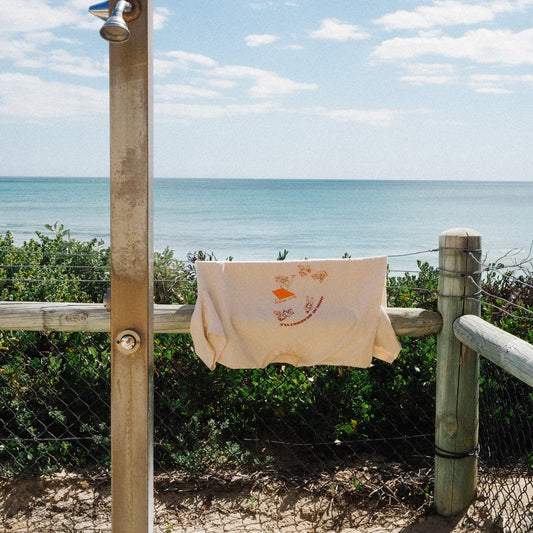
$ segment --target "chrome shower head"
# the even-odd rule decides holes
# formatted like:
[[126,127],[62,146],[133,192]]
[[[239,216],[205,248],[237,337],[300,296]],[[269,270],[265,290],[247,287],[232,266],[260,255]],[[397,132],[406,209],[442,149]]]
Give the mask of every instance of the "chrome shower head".
[[123,13],[127,7],[131,10],[131,4],[125,0],[118,0],[111,16],[105,23],[100,30],[100,35],[105,39],[111,42],[124,42],[128,40],[130,36],[130,32],[126,23],[123,18]]
[[105,39],[111,42],[124,42],[129,39],[130,33],[124,18],[123,14],[132,11],[132,4],[125,0],[118,0],[113,11],[111,16],[108,19],[109,11],[109,2],[107,1],[90,7],[89,12],[98,17],[106,21],[100,31],[100,35]]

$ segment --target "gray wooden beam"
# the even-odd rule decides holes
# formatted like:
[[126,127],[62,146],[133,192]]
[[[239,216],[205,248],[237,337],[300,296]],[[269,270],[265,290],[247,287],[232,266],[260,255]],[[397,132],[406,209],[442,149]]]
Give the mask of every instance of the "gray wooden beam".
[[504,331],[474,315],[464,315],[455,320],[453,327],[455,335],[461,342],[524,382],[533,387],[533,346],[527,342],[509,333]]
[[[110,314],[102,304],[67,303],[33,302],[0,302],[0,330],[55,331],[110,332]],[[397,336],[417,337],[438,333],[442,325],[441,315],[437,312],[416,308],[387,308],[386,311]],[[154,333],[188,333],[190,329],[190,321],[195,305],[185,305],[155,304],[154,309]]]

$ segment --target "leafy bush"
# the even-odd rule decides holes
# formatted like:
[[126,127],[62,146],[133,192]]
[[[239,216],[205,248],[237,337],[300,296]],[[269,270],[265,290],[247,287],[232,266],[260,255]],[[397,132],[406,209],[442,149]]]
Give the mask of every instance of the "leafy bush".
[[[431,455],[434,420],[436,337],[401,338],[402,350],[397,361],[391,365],[378,361],[369,369],[334,367],[299,368],[278,364],[255,370],[233,370],[220,366],[212,372],[196,358],[190,336],[180,334],[154,335],[155,422],[154,426],[155,456],[160,468],[202,469],[215,464],[273,458],[279,443],[292,443],[300,456],[312,447],[315,459],[337,453],[366,449],[378,441],[380,450],[405,457],[411,455]],[[110,348],[108,334],[0,331],[0,462],[7,473],[25,470],[45,471],[63,466],[71,468],[91,465],[108,466]],[[95,239],[83,243],[72,238],[69,231],[57,224],[45,226],[49,233],[36,232],[37,237],[17,247],[10,232],[0,237],[0,301],[47,301],[100,302],[109,282],[109,248]],[[498,264],[484,279],[485,318],[531,342],[532,333],[523,316],[530,316],[532,304],[532,270],[501,273]],[[196,290],[194,261],[215,259],[202,251],[191,253],[186,263],[178,261],[168,248],[154,255],[154,302],[175,304],[194,303]],[[436,310],[439,272],[427,263],[418,262],[419,272],[388,278],[389,307],[419,307]],[[528,388],[518,389],[515,396],[510,396],[507,380],[495,372],[493,365],[483,364],[482,393],[500,398],[502,403],[491,408],[492,421],[510,428],[514,414],[531,413],[533,398]],[[282,261],[289,254],[285,249],[277,258]],[[509,305],[516,302],[523,310]]]
[[482,297],[484,312],[484,318],[498,327],[515,335],[533,344],[533,329],[531,325],[533,320],[531,311],[533,307],[533,265],[527,261],[522,264],[511,267],[507,267],[502,263],[497,262],[489,265],[489,270],[482,288]]
[[[533,391],[530,386],[520,381],[490,362],[481,358],[480,387],[480,401],[486,416],[485,423],[480,425],[480,440],[486,447],[495,451],[491,453],[491,460],[498,465],[509,465],[521,461],[533,470]],[[530,259],[518,264],[508,267],[498,261],[488,266],[488,272],[482,286],[483,318],[500,328],[533,344],[533,269]]]
[[85,242],[78,241],[70,236],[70,231],[57,224],[45,226],[53,235],[49,236],[41,232],[36,232],[38,239],[32,239],[19,247],[15,246],[12,234],[8,231],[0,240],[0,301],[41,301],[100,302],[109,282],[109,248],[105,248],[102,241],[95,239]]

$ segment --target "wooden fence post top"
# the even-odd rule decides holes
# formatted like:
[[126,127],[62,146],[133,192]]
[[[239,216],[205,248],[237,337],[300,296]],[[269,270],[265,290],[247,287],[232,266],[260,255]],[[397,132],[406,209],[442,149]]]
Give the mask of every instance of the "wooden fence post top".
[[481,245],[481,233],[475,230],[467,228],[458,227],[446,230],[439,235],[439,245],[442,249],[451,248],[462,247],[465,239],[469,242],[469,247],[479,248]]
[[450,235],[457,236],[469,237],[472,236],[477,236],[481,237],[481,233],[475,230],[468,228],[456,227],[458,228],[452,228],[445,231],[440,234],[441,237]]

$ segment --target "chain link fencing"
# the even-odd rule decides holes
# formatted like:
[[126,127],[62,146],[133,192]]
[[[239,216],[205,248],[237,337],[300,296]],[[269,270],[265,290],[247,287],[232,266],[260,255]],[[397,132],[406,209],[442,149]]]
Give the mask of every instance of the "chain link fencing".
[[[299,368],[278,364],[255,370],[234,370],[219,366],[212,372],[196,358],[189,334],[157,334],[154,340],[154,409],[155,515],[156,531],[202,532],[207,531],[427,531],[432,521],[436,337],[401,338],[402,352],[393,365],[377,361],[368,369],[337,367]],[[2,527],[7,531],[110,531],[110,337],[103,333],[24,332],[0,331],[0,494]],[[487,361],[482,360],[480,388],[480,462],[478,498],[463,516],[456,519],[457,531],[532,531],[533,477],[533,390]],[[100,301],[108,281],[108,253],[96,243],[81,251],[65,235],[63,240],[71,249],[47,254],[33,244],[24,257],[12,246],[0,245],[0,299],[42,299],[72,301],[75,294],[88,301]],[[488,264],[482,299],[485,317],[531,342],[531,268],[512,279],[506,266]],[[419,271],[389,275],[389,306],[437,308],[437,270],[420,260]],[[168,250],[156,257],[156,296],[158,303],[189,303],[194,296],[193,260],[210,258],[198,253],[188,263],[175,260]],[[19,266],[32,259],[31,273]],[[46,243],[48,252],[59,237]],[[54,279],[43,290],[44,279]]]

